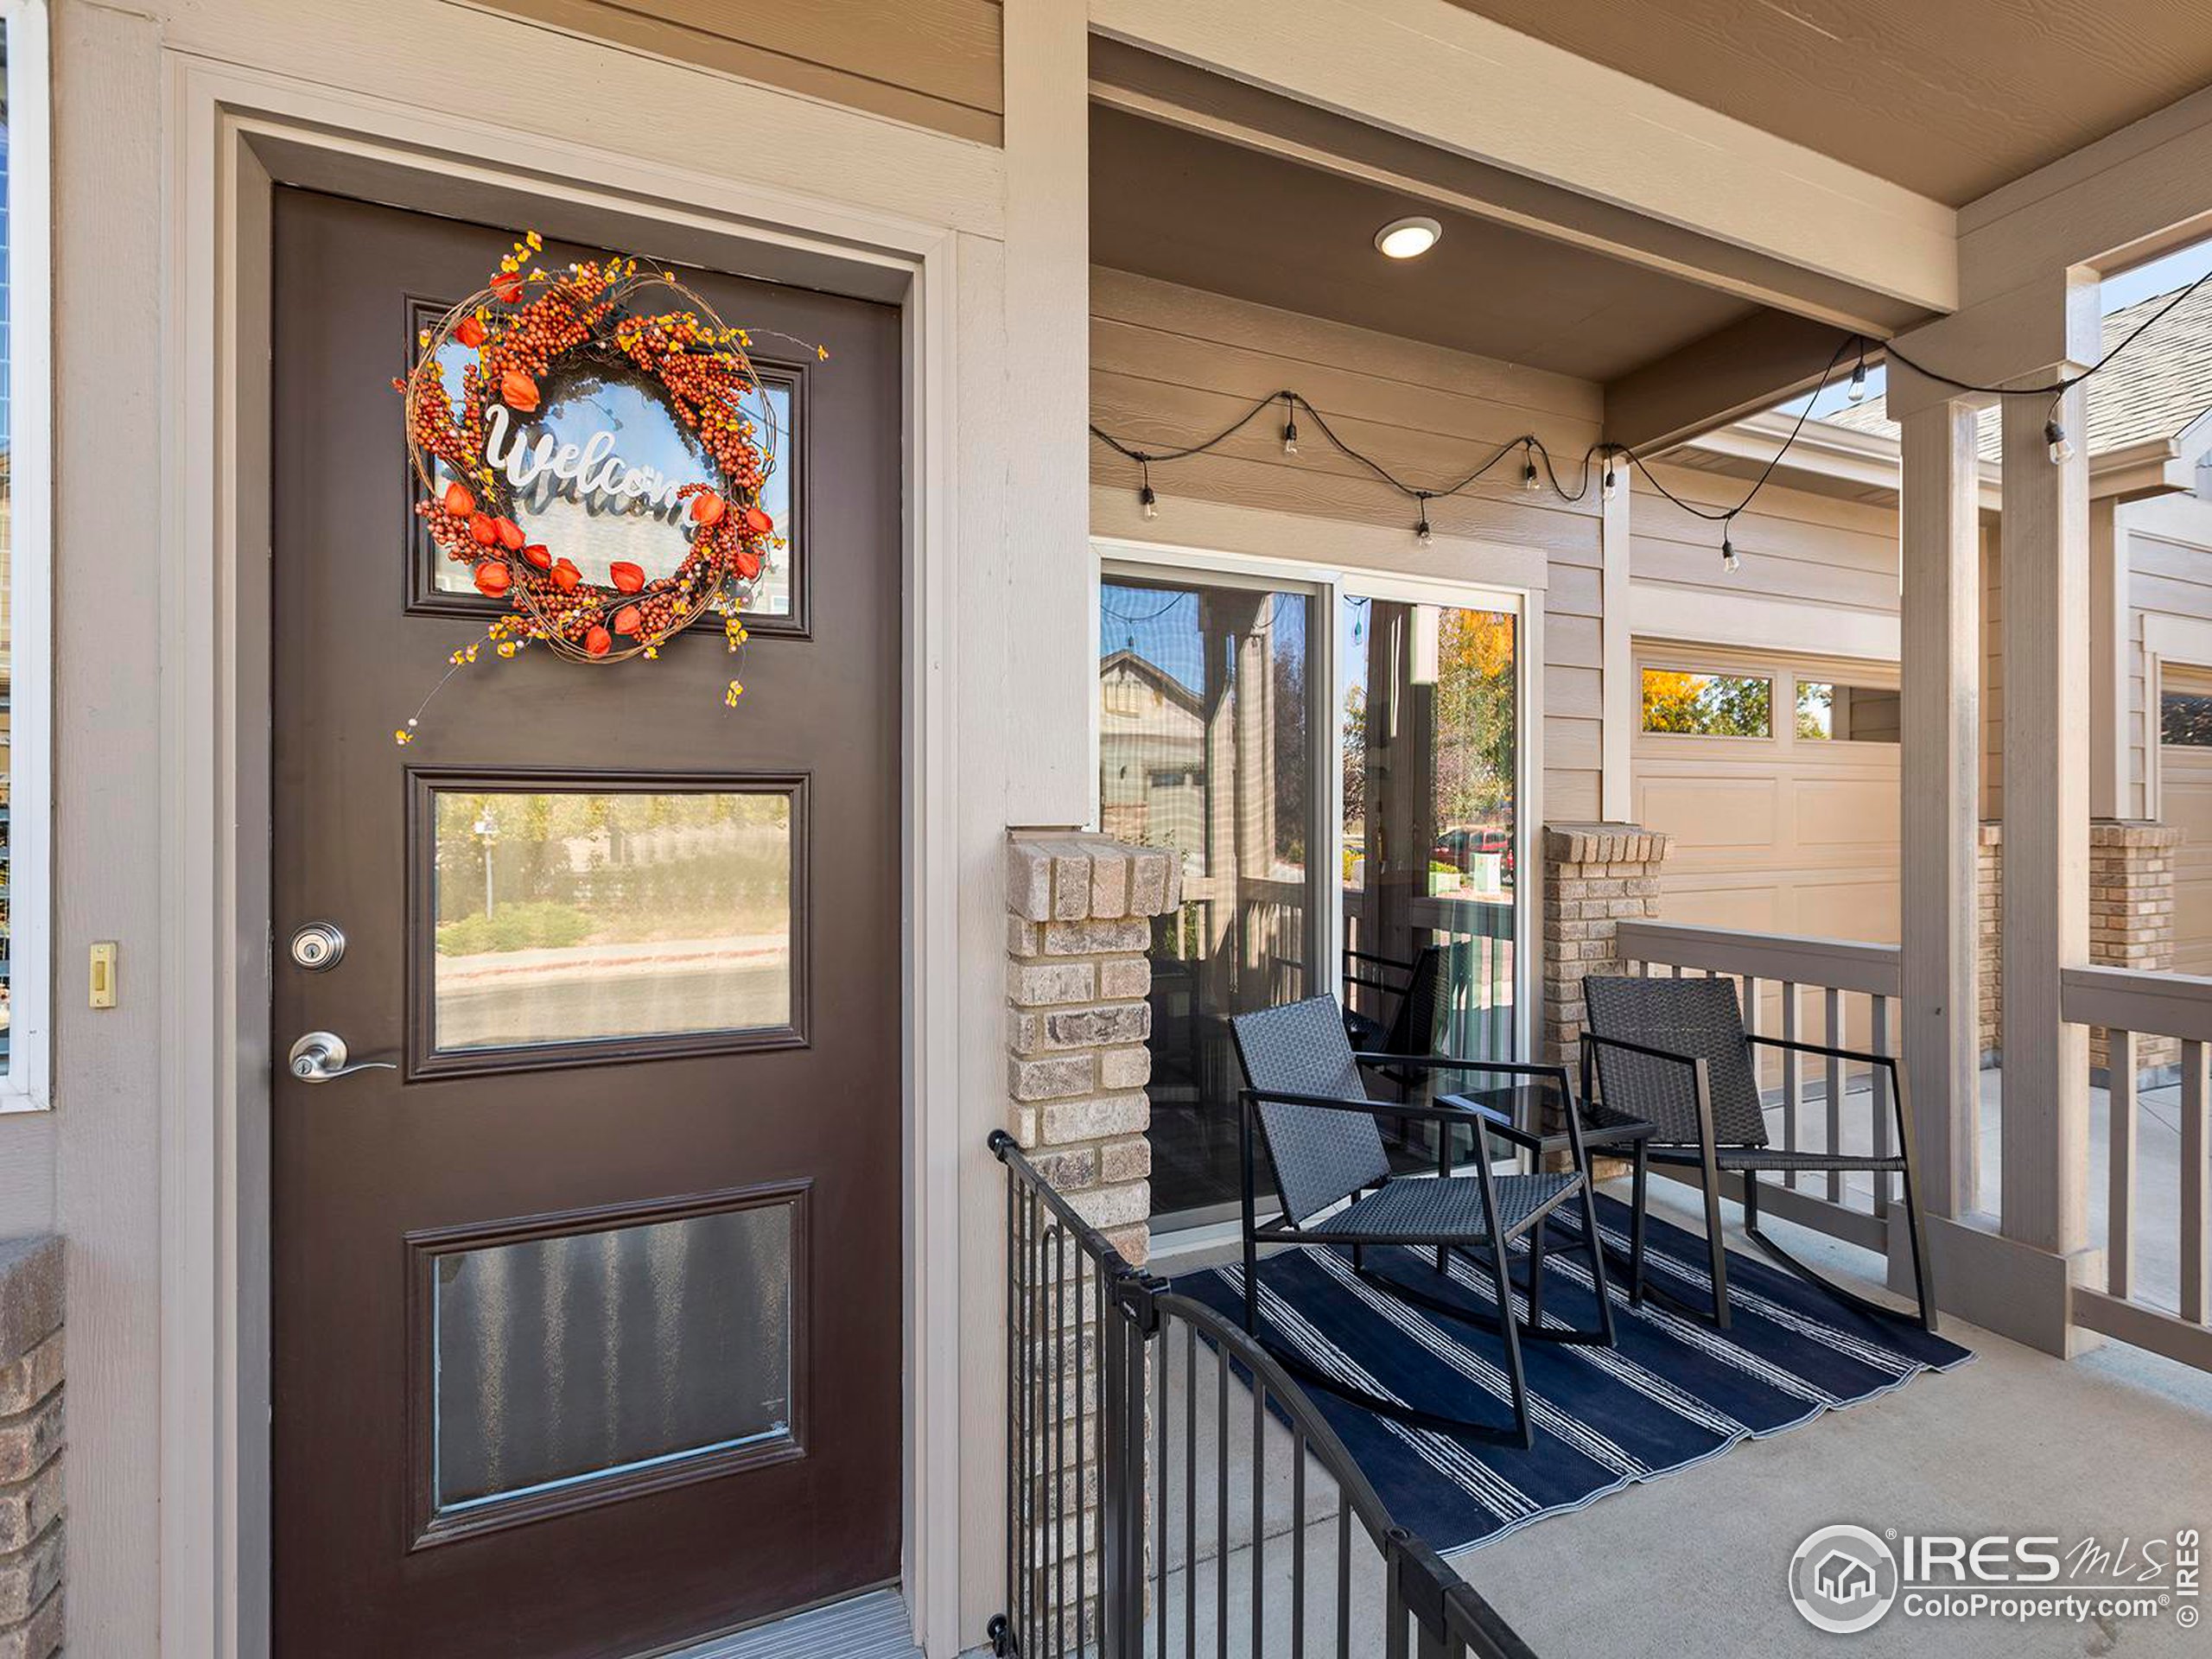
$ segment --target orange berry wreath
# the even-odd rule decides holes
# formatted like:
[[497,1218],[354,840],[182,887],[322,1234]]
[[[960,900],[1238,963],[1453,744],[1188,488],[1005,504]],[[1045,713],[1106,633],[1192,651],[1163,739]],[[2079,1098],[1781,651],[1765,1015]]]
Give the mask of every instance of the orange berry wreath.
[[[728,650],[737,652],[748,638],[741,616],[746,594],[777,542],[775,524],[760,505],[762,485],[774,467],[776,434],[746,407],[765,410],[742,330],[726,326],[706,301],[666,270],[642,270],[637,258],[616,255],[553,270],[531,264],[543,245],[535,231],[514,245],[488,283],[418,336],[419,356],[396,389],[404,392],[411,461],[424,496],[415,508],[446,557],[469,566],[478,591],[513,606],[478,642],[454,652],[448,677],[489,643],[505,658],[539,641],[563,658],[592,664],[657,658],[662,645],[713,611],[722,615]],[[541,435],[533,451],[523,432],[548,385],[579,376],[621,375],[653,385],[718,477],[685,481],[563,446]],[[552,466],[619,502],[652,508],[685,526],[689,549],[671,573],[653,581],[632,561],[611,562],[606,583],[591,582],[562,550],[530,540],[519,521],[517,479]],[[441,353],[454,344],[474,354],[461,365],[458,399],[449,394]],[[417,722],[412,718],[394,736],[411,742]],[[724,700],[734,705],[742,685],[731,679]]]

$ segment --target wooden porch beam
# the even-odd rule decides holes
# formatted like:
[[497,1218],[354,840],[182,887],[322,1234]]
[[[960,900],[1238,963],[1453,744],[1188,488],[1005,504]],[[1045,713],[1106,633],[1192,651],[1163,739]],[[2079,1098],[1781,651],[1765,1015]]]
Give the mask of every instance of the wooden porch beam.
[[1885,336],[1927,319],[1928,308],[1652,215],[1624,203],[1594,197],[1195,65],[1102,35],[1091,41],[1090,95],[1095,104],[1402,194],[1408,202],[1489,220],[1851,331]]
[[1611,382],[1605,388],[1605,438],[1644,454],[1657,453],[1816,387],[1847,332],[1833,326],[1774,311],[1762,311],[1726,326]]
[[1341,0],[1328,7],[1272,0],[1092,0],[1089,13],[1095,31],[1582,194],[1938,312],[1956,305],[1955,212],[1946,205],[1441,0]]

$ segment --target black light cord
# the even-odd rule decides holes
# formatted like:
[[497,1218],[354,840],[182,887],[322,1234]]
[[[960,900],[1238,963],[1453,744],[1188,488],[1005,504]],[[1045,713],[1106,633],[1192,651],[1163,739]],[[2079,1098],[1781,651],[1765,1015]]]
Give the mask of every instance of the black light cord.
[[2052,416],[2046,423],[2056,460],[2066,438],[2056,419],[2057,404],[2065,393],[2101,371],[2212,278],[2210,270],[2184,287],[2084,369],[2040,386],[2002,387],[1965,382],[1926,367],[1887,342],[1856,334],[1842,337],[1785,438],[1741,499],[1732,507],[1714,508],[1684,500],[1659,480],[1641,454],[1624,444],[1593,443],[1582,454],[1578,486],[1570,493],[1562,484],[1548,446],[1535,433],[1524,433],[1499,444],[1478,465],[1447,486],[1427,489],[1409,483],[1343,438],[1305,395],[1290,389],[1264,394],[1230,424],[1207,438],[1175,448],[1154,450],[1138,448],[1092,423],[1088,429],[1099,442],[1138,465],[1141,498],[1147,517],[1154,516],[1157,500],[1148,477],[1152,463],[1182,460],[1208,453],[1240,433],[1279,402],[1284,409],[1283,444],[1286,454],[1297,454],[1297,417],[1301,411],[1332,448],[1419,508],[1415,531],[1424,543],[1429,541],[1428,503],[1459,495],[1477,484],[1516,449],[1524,453],[1524,467],[1532,479],[1539,461],[1555,496],[1572,504],[1587,497],[1596,461],[1605,460],[1607,485],[1613,483],[1612,461],[1625,461],[1662,499],[1698,519],[1723,525],[1722,553],[1729,569],[1736,565],[1727,527],[1751,505],[1801,437],[1818,394],[1828,385],[1847,358],[1855,356],[1854,381],[1861,380],[1868,352],[1878,352],[1936,384],[1980,396],[2052,397]]
[[2166,302],[2083,370],[2040,386],[2011,387],[1976,385],[1955,378],[1922,365],[1889,343],[1879,341],[1865,342],[1924,378],[1955,390],[1982,395],[2005,396],[2053,396],[2055,399],[2097,372],[2135,342],[2140,336],[2212,279],[2210,270],[2175,293]]

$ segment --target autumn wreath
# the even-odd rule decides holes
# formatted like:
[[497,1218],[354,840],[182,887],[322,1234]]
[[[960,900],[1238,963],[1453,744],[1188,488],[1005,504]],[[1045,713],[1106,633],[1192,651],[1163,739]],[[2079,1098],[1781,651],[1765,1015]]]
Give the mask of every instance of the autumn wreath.
[[[741,651],[747,637],[741,615],[746,594],[778,542],[775,524],[760,504],[762,484],[774,467],[777,433],[753,411],[764,409],[742,330],[726,325],[709,303],[671,273],[620,255],[551,270],[534,263],[543,245],[535,231],[514,245],[488,283],[419,334],[415,365],[394,386],[404,393],[410,454],[423,497],[415,507],[444,556],[469,566],[478,591],[513,606],[478,642],[453,653],[453,668],[467,665],[486,643],[507,658],[539,641],[563,658],[590,664],[657,658],[662,645],[710,613],[721,613],[728,651]],[[545,453],[529,456],[523,433],[554,387],[616,374],[653,382],[717,476],[684,480],[581,457],[594,488],[660,510],[683,525],[689,550],[671,573],[654,580],[636,563],[613,561],[605,583],[590,581],[562,548],[530,540],[518,519],[514,457],[548,465],[552,440],[539,438]],[[454,345],[465,349],[457,397],[449,391],[442,354]],[[571,445],[560,458],[573,478],[581,466]],[[408,743],[418,722],[412,718],[394,736]],[[730,680],[725,700],[734,705],[742,683]]]

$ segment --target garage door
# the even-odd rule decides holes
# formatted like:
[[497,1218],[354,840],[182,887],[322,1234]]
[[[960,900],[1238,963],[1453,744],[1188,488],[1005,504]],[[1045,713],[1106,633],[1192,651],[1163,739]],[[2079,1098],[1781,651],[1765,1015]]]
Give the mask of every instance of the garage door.
[[2165,822],[2183,831],[2175,866],[2175,969],[2190,975],[2212,975],[2212,671],[2167,665],[2161,669],[2160,813]]
[[1675,838],[1662,877],[1662,918],[1744,930],[1892,944],[1898,938],[1898,706],[1895,666],[1650,645],[1637,649],[1643,714],[1632,756],[1637,821]]

